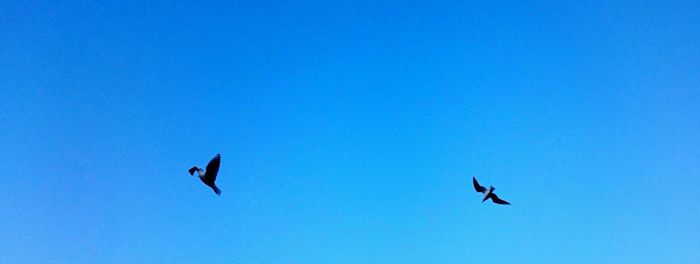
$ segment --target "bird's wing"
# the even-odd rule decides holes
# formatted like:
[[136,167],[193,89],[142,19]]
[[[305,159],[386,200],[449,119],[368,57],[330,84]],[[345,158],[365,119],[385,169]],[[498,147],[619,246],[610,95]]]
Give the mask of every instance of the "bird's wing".
[[211,181],[211,182],[215,181],[218,173],[221,161],[221,157],[218,153],[207,165],[206,167],[205,176],[206,179]]
[[486,188],[480,185],[479,184],[475,178],[474,176],[473,179],[473,184],[476,191],[479,192],[483,193],[486,192]]
[[510,203],[506,201],[501,199],[494,193],[490,193],[489,196],[494,203],[499,204],[506,205],[510,205]]

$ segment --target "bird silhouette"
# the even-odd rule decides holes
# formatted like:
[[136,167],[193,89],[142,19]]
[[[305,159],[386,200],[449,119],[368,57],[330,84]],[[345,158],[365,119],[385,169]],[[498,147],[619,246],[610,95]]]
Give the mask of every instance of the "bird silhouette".
[[219,169],[221,161],[221,157],[218,153],[207,165],[205,170],[200,169],[196,166],[194,166],[188,170],[190,175],[194,175],[194,172],[197,172],[200,179],[203,183],[213,189],[216,194],[220,196],[221,191],[215,184],[216,179]]
[[506,201],[501,199],[494,193],[495,189],[496,188],[492,186],[488,189],[480,185],[479,184],[475,178],[474,176],[473,178],[473,184],[476,191],[484,194],[484,196],[482,200],[482,203],[488,199],[490,198],[494,203],[504,205],[510,205],[510,203]]

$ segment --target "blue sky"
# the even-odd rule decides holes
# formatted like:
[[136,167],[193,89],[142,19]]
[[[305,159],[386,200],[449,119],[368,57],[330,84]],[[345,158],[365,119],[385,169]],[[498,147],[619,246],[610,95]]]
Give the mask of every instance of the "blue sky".
[[[99,3],[71,1],[0,1],[0,163],[3,169],[0,191],[0,263],[475,263],[694,263],[699,259],[700,165],[700,22],[698,1],[578,1],[381,2],[373,1],[292,2],[266,1],[215,2],[127,1]],[[223,158],[218,183],[223,192],[220,198],[185,171],[192,165],[202,166],[218,152]],[[473,175],[486,185],[495,185],[500,196],[514,204],[508,208],[482,202],[468,182]]]

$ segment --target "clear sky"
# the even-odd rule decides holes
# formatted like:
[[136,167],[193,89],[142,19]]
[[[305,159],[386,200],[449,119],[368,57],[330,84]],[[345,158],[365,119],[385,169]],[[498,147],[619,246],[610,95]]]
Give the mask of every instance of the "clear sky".
[[[696,263],[700,258],[700,21],[698,1],[386,1],[242,1],[233,3],[164,1],[1,1],[0,13],[0,263],[582,263]],[[224,193],[219,197],[186,171],[193,165],[203,166],[218,152],[223,156],[218,184]],[[514,205],[505,207],[483,202],[468,183],[473,175]]]

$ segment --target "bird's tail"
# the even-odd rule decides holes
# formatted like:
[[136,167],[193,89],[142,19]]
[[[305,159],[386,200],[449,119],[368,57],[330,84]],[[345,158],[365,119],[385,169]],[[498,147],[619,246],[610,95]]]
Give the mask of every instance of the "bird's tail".
[[221,192],[221,190],[217,187],[216,186],[212,186],[212,188],[217,195],[220,196]]

